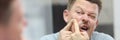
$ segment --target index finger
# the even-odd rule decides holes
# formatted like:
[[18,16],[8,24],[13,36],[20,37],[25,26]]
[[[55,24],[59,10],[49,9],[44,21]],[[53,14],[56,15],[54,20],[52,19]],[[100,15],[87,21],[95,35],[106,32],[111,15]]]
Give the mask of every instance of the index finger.
[[73,19],[71,19],[69,23],[68,21],[68,24],[61,30],[64,30],[69,31],[73,23]]
[[78,23],[76,19],[74,19],[74,23],[72,24],[74,24],[75,32],[80,32],[80,27],[78,26],[82,24],[82,20],[79,25],[79,23]]

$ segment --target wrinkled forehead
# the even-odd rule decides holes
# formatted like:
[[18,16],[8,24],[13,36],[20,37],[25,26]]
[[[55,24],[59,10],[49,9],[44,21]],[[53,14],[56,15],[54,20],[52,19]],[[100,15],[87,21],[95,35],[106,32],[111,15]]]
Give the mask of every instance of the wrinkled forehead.
[[76,0],[74,4],[73,3],[73,8],[76,8],[74,9],[79,8],[80,8],[87,12],[94,13],[98,13],[98,8],[97,4],[89,2],[90,1],[82,0]]

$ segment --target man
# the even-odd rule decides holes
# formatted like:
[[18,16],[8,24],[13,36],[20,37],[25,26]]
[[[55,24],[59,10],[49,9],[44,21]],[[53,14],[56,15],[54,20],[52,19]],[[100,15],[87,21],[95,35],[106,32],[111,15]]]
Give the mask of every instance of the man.
[[47,35],[41,38],[40,40],[112,40],[114,39],[110,36],[106,34],[97,32],[94,31],[96,27],[98,24],[98,17],[100,13],[101,7],[102,9],[101,2],[100,0],[69,0],[68,2],[67,9],[65,9],[63,13],[64,19],[64,20],[67,24],[61,31],[55,34]]
[[23,36],[22,35],[23,26],[25,26],[25,22],[23,16],[23,12],[21,8],[21,5],[19,3],[21,2],[18,0],[0,0],[0,40],[24,40]]

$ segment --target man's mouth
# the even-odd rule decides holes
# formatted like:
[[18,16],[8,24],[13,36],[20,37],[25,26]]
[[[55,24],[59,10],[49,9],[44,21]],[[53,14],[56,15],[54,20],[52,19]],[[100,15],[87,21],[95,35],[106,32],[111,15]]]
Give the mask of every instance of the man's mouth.
[[87,25],[84,25],[80,26],[80,29],[86,31],[89,29]]

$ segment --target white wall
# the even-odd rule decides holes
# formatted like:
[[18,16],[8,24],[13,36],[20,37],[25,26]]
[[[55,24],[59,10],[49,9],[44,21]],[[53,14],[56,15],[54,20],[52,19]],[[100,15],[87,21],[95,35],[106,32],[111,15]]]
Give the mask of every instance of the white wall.
[[22,0],[22,3],[25,9],[25,16],[28,22],[28,25],[25,30],[23,34],[28,38],[26,39],[33,40],[39,40],[41,36],[52,33],[52,17],[51,4],[51,0]]
[[115,38],[115,40],[120,40],[120,0],[115,0],[113,1],[114,3],[114,31],[115,33],[114,32]]

